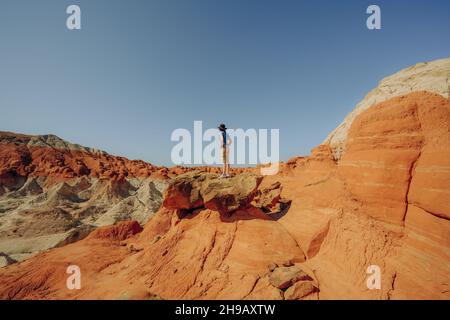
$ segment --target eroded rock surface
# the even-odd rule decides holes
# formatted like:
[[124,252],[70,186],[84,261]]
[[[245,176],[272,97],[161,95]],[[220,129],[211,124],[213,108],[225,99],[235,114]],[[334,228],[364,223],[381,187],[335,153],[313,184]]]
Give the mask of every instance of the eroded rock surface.
[[380,82],[377,88],[373,89],[355,108],[334,131],[328,135],[323,144],[331,146],[335,159],[341,159],[346,149],[347,140],[348,134],[354,120],[364,111],[377,104],[395,97],[419,91],[425,91],[438,94],[446,98],[450,98],[450,58],[430,62],[420,63],[400,71],[392,75],[387,77]]
[[141,161],[134,161],[109,155],[105,152],[72,144],[52,135],[34,136],[0,132],[0,250],[14,260],[20,261],[46,249],[62,246],[82,239],[97,227],[114,224],[119,221],[133,219],[145,224],[150,216],[158,210],[162,202],[162,194],[166,186],[167,176],[171,174],[163,171],[159,168]]
[[163,206],[169,209],[184,209],[188,210],[205,207],[205,208],[222,213],[229,213],[248,206],[256,194],[259,185],[263,177],[250,173],[246,173],[235,175],[229,178],[220,178],[218,174],[214,174],[197,171],[181,175],[175,178],[169,185],[165,192]]
[[294,266],[287,267],[277,267],[270,275],[269,280],[271,284],[275,287],[279,289],[284,290],[290,287],[295,283],[301,280],[313,280],[298,266]]

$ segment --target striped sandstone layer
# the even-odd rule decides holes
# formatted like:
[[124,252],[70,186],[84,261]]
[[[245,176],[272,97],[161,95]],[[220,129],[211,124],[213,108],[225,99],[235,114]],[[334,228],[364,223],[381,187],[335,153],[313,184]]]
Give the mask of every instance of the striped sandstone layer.
[[355,118],[364,111],[377,104],[392,98],[418,91],[427,91],[431,93],[436,93],[446,98],[450,98],[450,58],[446,58],[429,62],[419,63],[414,66],[409,67],[383,79],[376,88],[369,92],[363,100],[359,102],[353,111],[347,115],[343,122],[334,130],[328,136],[323,143],[330,146],[334,157],[337,160],[341,159],[346,149],[347,138],[349,130]]

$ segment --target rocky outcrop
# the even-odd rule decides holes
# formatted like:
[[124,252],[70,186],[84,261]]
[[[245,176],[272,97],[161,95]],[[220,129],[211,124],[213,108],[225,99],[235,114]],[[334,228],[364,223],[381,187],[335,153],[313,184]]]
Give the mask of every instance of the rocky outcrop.
[[275,287],[279,289],[284,290],[290,287],[295,283],[300,282],[298,281],[312,280],[299,266],[295,266],[283,267],[278,267],[272,271],[269,277],[270,283]]
[[163,204],[167,209],[183,210],[189,210],[203,207],[224,214],[233,212],[238,209],[247,207],[257,193],[257,189],[262,179],[262,177],[249,173],[245,173],[233,176],[229,178],[221,178],[216,174],[212,174],[198,171],[181,175],[176,178],[170,183],[165,192]]
[[[450,240],[450,227],[446,197],[449,189],[448,180],[450,152],[450,100],[436,94],[425,92],[415,92],[407,95],[393,98],[370,108],[354,120],[347,139],[347,149],[340,161],[336,163],[329,159],[326,152],[313,152],[313,157],[296,159],[286,166],[280,176],[267,179],[263,184],[277,180],[283,184],[283,195],[293,200],[289,212],[278,221],[294,236],[309,258],[306,263],[315,273],[320,284],[320,298],[389,299],[448,299],[448,275]],[[380,290],[368,290],[366,284],[368,275],[366,270],[372,265],[380,266],[382,286]]]
[[377,104],[395,97],[418,91],[425,91],[438,94],[446,98],[450,98],[450,58],[423,63],[413,66],[400,71],[384,79],[379,83],[378,87],[372,90],[356,107],[333,132],[328,135],[323,144],[328,145],[332,148],[335,159],[341,159],[345,152],[346,148],[348,134],[354,120],[364,111]]
[[17,261],[13,259],[6,254],[2,252],[0,252],[0,268],[7,266],[16,262]]
[[[0,272],[0,298],[20,299],[38,297],[48,299],[87,299],[91,298],[114,299],[122,297],[126,287],[127,299],[139,299],[154,294],[163,299],[245,299],[254,296],[262,298],[267,297],[282,299],[282,291],[268,283],[268,266],[272,264],[281,265],[288,263],[302,263],[306,260],[303,252],[295,241],[280,224],[269,218],[258,218],[252,211],[258,208],[245,208],[235,210],[232,215],[221,215],[207,208],[199,208],[185,217],[179,217],[176,211],[163,208],[149,221],[142,233],[134,222],[121,223],[115,226],[98,229],[87,238],[76,243],[44,253],[23,262],[13,268],[7,268]],[[66,276],[65,269],[69,264],[77,264],[83,271],[83,285],[81,290],[70,291],[65,288],[62,278]],[[34,277],[27,276],[34,273]]]
[[[167,168],[154,166],[142,161],[134,161],[110,155],[105,152],[71,143],[52,135],[31,136],[0,131],[0,249],[18,261],[31,257],[38,252],[65,245],[83,239],[95,228],[114,224],[119,221],[133,219],[144,225],[150,216],[157,212],[162,202],[163,193],[170,178],[185,173],[192,172],[191,168],[179,167]],[[211,173],[218,172],[219,168],[200,168]],[[207,206],[220,205],[220,202],[209,202]]]
[[[101,227],[82,241],[38,255],[17,265],[18,274],[13,274],[8,268],[0,274],[0,280],[3,284],[0,289],[0,297],[17,298],[37,297],[48,298],[92,298],[99,294],[96,288],[102,288],[102,298],[119,298],[123,296],[122,291],[127,288],[127,298],[132,299],[154,294],[164,299],[244,299],[254,297],[283,299],[283,291],[268,281],[271,270],[267,266],[302,264],[306,257],[296,242],[282,226],[258,208],[251,205],[251,201],[257,192],[261,177],[246,173],[222,180],[214,174],[195,172],[177,177],[165,191],[164,206],[147,224],[142,232],[138,222],[122,222],[110,227]],[[79,292],[69,291],[56,281],[69,263],[78,265],[83,271],[83,288]],[[22,279],[27,277],[21,272],[40,272],[34,278],[28,279],[35,288],[29,292],[18,288],[24,285]],[[36,268],[43,265],[54,266],[50,276],[48,268]],[[179,216],[179,210],[191,210],[186,216]],[[44,278],[43,282],[37,285],[35,280]],[[103,269],[101,273],[95,271],[100,265]],[[115,270],[122,270],[120,277]],[[290,282],[300,281],[300,277]],[[224,196],[231,200],[223,201]],[[94,253],[96,258],[92,261]]]
[[256,207],[261,209],[264,213],[269,214],[276,219],[282,216],[288,211],[291,204],[291,199],[286,199],[281,196],[282,190],[282,186],[280,182],[276,182],[271,185],[264,187],[258,189],[256,195],[253,200],[251,204]]
[[296,282],[293,286],[286,290],[284,296],[286,300],[300,300],[305,297],[317,291],[316,287],[312,281],[298,281],[300,282]]
[[450,138],[448,127],[450,123],[450,101],[438,95],[424,92],[416,92],[405,96],[397,97],[372,107],[355,120],[349,134],[346,153],[340,161],[338,172],[345,179],[348,189],[364,208],[365,213],[381,220],[400,224],[405,220],[408,204],[413,204],[437,215],[445,218],[450,209],[448,205],[450,198],[446,191],[448,187],[450,162],[449,144]]

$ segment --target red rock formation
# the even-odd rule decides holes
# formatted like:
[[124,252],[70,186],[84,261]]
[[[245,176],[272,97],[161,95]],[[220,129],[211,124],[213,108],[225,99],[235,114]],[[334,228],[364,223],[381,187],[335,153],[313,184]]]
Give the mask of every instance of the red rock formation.
[[[14,184],[17,176],[48,177],[50,182],[57,182],[84,176],[114,180],[121,180],[134,177],[145,178],[151,176],[157,178],[166,178],[189,172],[193,170],[199,170],[212,173],[220,173],[222,168],[200,166],[195,168],[178,166],[169,168],[155,166],[141,160],[130,160],[126,158],[110,155],[106,152],[69,143],[53,135],[33,136],[0,131],[0,181],[2,185]],[[232,173],[240,173],[247,170],[244,168],[233,168]]]
[[[241,207],[228,216],[202,207],[195,208],[180,218],[175,210],[162,208],[140,233],[119,243],[109,236],[91,236],[79,242],[41,254],[26,261],[0,269],[0,298],[98,299],[111,298],[147,298],[156,295],[165,299],[352,299],[449,299],[450,233],[449,208],[450,154],[450,100],[436,94],[424,92],[414,92],[376,105],[363,112],[352,122],[344,155],[336,162],[329,146],[318,146],[309,157],[293,159],[283,164],[278,175],[264,178],[258,194],[274,199],[291,199],[292,203],[287,211],[268,216],[259,209],[251,206]],[[66,267],[71,264],[79,265],[83,273],[82,289],[74,292],[65,288]],[[381,273],[381,290],[370,290],[367,286],[367,268],[372,265],[379,266]],[[280,290],[274,283],[279,273],[290,277]],[[277,182],[282,185],[281,194],[273,191]],[[107,229],[100,234],[116,234],[115,229]],[[15,157],[21,157],[17,150]]]
[[159,174],[163,175],[164,169],[160,168],[140,160],[131,160],[121,157],[112,156],[102,151],[91,149],[68,143],[54,136],[35,136],[21,135],[5,132],[0,132],[0,179],[6,181],[16,176],[39,176],[50,177],[56,181],[64,180],[76,177],[87,176],[99,178],[107,178],[116,180],[120,180],[126,177],[146,177]]
[[438,95],[421,92],[417,92],[409,95],[395,98],[371,108],[356,119],[351,127],[347,144],[347,151],[339,163],[339,174],[345,179],[348,189],[361,205],[365,213],[384,221],[401,224],[405,219],[409,203],[426,209],[434,214],[444,217],[450,212],[450,196],[446,191],[449,185],[450,175],[447,171],[450,164],[449,142],[450,106],[448,100]]
[[[297,240],[310,259],[308,263],[315,271],[320,282],[320,298],[449,298],[447,279],[449,274],[450,224],[448,216],[450,210],[448,198],[450,175],[450,101],[438,95],[425,92],[416,92],[408,95],[391,99],[370,108],[355,119],[350,130],[345,153],[339,163],[334,163],[326,152],[313,152],[314,157],[296,160],[284,169],[280,176],[267,179],[265,184],[278,179],[283,185],[283,195],[294,200],[288,214],[279,220]],[[379,265],[382,271],[382,290],[369,291],[365,285],[367,267],[372,264]]]
[[88,238],[91,239],[106,239],[114,241],[121,241],[141,232],[143,229],[138,222],[134,221],[121,221],[117,225],[101,227],[97,229],[90,234]]

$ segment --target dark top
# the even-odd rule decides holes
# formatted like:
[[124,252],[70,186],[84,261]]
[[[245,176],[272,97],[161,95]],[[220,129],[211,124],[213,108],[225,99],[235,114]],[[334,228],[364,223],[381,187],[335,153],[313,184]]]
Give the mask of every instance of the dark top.
[[221,131],[223,142],[223,147],[226,147],[227,145],[227,135],[225,130],[223,131]]

